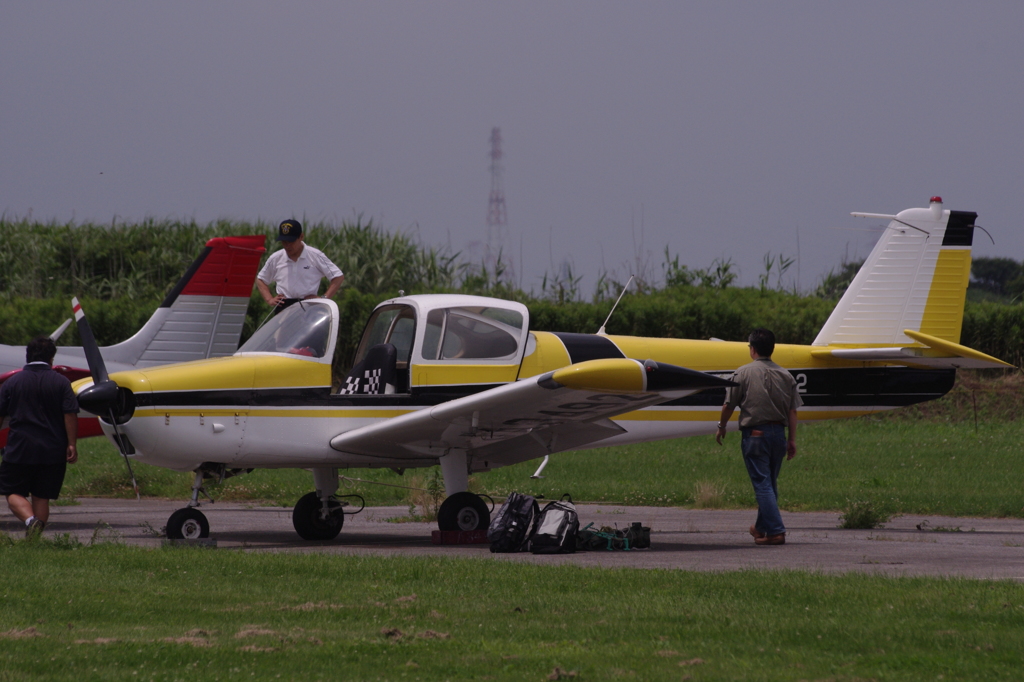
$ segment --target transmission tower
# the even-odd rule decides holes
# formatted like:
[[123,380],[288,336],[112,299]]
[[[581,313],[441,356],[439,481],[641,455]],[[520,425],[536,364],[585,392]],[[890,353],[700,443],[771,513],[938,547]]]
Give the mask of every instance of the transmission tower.
[[491,145],[490,158],[491,185],[487,217],[488,235],[488,242],[492,244],[495,239],[500,242],[503,236],[503,232],[507,225],[507,216],[505,199],[502,180],[502,170],[501,160],[502,156],[500,127],[493,127],[490,138]]

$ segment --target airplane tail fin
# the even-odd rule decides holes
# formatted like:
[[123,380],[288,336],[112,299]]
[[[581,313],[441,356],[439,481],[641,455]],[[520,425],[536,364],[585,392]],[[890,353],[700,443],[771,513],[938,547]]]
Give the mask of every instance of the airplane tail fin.
[[853,213],[860,217],[890,219],[889,224],[865,262],[814,341],[814,345],[863,346],[913,345],[918,342],[903,332],[908,330],[956,344],[960,341],[965,299],[971,269],[971,249],[977,213],[943,210],[941,197],[933,197],[928,208],[907,209],[896,215]]
[[259,264],[265,249],[265,235],[220,237],[209,240],[204,249],[147,322],[134,336],[122,342],[102,349],[103,355],[109,362],[143,366],[186,361],[233,354],[237,348]]

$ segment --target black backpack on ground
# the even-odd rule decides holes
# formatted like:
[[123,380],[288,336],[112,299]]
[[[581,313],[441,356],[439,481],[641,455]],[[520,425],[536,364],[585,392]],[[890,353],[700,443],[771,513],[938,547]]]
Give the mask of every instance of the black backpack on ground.
[[539,512],[529,543],[529,550],[535,554],[561,554],[574,553],[576,549],[579,519],[571,497],[567,492],[560,500],[550,502]]
[[515,492],[511,492],[502,506],[491,522],[487,532],[487,539],[490,543],[490,552],[495,553],[506,553],[522,551],[526,546],[530,536],[530,531],[538,512],[538,506],[534,497]]

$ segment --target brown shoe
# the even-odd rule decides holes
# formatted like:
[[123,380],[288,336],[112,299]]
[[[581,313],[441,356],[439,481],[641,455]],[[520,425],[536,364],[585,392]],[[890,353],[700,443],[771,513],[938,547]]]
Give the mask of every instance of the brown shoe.
[[786,533],[780,533],[782,534],[768,535],[763,537],[755,538],[755,543],[758,545],[784,545]]
[[765,534],[761,532],[756,529],[755,525],[751,525],[749,531],[750,535],[755,538],[755,540],[766,537]]

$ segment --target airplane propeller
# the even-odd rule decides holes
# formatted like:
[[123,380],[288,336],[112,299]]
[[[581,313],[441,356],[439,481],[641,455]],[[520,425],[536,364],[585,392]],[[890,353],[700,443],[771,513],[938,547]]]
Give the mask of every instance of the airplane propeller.
[[121,434],[118,425],[120,415],[122,424],[126,414],[130,416],[133,401],[131,391],[121,387],[109,377],[98,344],[77,298],[73,298],[72,303],[75,319],[90,372],[93,378],[93,385],[82,389],[77,396],[80,407],[94,414],[107,417],[114,430],[114,439],[125,461],[137,499],[141,500],[139,488],[128,457],[134,450],[125,436]]

